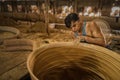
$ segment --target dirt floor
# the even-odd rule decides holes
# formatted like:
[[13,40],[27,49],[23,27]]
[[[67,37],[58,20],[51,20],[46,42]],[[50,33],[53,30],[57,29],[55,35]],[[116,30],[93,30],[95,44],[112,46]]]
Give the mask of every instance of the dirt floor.
[[[0,68],[0,80],[18,80],[26,74],[28,73],[26,66],[26,62],[28,55],[32,52],[30,51],[18,51],[12,52],[0,51],[0,65],[1,63]],[[36,48],[37,48],[44,45],[50,44],[54,42],[66,42],[73,41],[70,34],[70,30],[58,29],[51,29],[50,32],[50,37],[49,35],[48,37],[46,32],[42,32],[42,33],[38,31],[39,32],[31,31],[29,30],[33,28],[32,26],[36,23],[23,22],[19,22],[19,25],[15,27],[15,28],[19,29],[21,33],[20,34],[19,38],[22,39],[29,39],[35,41]],[[114,46],[114,48],[112,50],[118,53],[120,53],[120,48]],[[5,47],[2,45],[0,45],[0,50],[1,50]],[[39,28],[36,29],[40,29],[40,27],[41,26],[38,26]],[[117,46],[119,46],[118,44]]]
[[[0,47],[0,65],[1,63],[0,68],[0,80],[17,80],[24,76],[24,75],[28,73],[26,66],[26,62],[28,55],[32,52],[30,51],[15,51],[9,52],[3,51],[4,47],[5,46],[1,44]],[[34,32],[36,31],[29,32],[29,31],[32,25],[33,27],[34,25],[34,23],[31,23],[31,24],[27,22],[19,22],[20,24],[21,25],[14,27],[20,30],[20,34],[19,38],[22,39],[29,39],[35,41],[36,48],[40,47],[41,46],[49,44],[55,42],[65,42],[72,41],[72,38],[70,36],[70,31],[66,31],[61,29],[61,30],[59,29],[51,30],[50,37],[49,35],[48,37],[46,32],[39,33],[41,32]],[[5,33],[6,35],[9,33]]]

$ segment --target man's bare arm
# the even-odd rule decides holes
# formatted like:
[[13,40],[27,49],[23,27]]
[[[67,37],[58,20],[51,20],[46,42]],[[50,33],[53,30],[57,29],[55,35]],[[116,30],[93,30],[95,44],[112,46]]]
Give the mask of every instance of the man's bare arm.
[[94,38],[87,36],[85,36],[85,41],[89,43],[97,44],[98,45],[105,46],[105,43],[103,38]]
[[86,36],[85,37],[86,42],[95,44],[103,46],[105,46],[105,43],[104,38],[100,30],[100,29],[95,22],[91,22],[89,26],[90,26],[91,31],[92,35],[92,37]]

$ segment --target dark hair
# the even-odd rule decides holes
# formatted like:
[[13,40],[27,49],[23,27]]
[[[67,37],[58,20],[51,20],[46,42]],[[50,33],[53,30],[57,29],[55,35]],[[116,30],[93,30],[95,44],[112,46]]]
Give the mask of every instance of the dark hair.
[[71,13],[67,15],[64,21],[66,26],[66,27],[70,28],[71,27],[71,23],[72,21],[76,21],[80,19],[79,18],[78,14],[74,13]]

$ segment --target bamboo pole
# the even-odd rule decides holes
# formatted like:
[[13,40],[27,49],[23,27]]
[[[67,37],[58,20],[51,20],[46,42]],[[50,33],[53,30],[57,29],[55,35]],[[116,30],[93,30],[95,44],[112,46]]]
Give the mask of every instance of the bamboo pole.
[[49,0],[45,0],[45,13],[44,11],[45,18],[45,22],[46,30],[48,37],[50,34],[48,25],[49,23],[49,16],[48,12],[49,8]]

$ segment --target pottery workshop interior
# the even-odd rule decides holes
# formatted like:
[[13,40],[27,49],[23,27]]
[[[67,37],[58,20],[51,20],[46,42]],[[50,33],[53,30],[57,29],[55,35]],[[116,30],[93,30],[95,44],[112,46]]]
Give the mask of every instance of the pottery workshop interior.
[[0,80],[120,80],[120,0],[0,0]]

